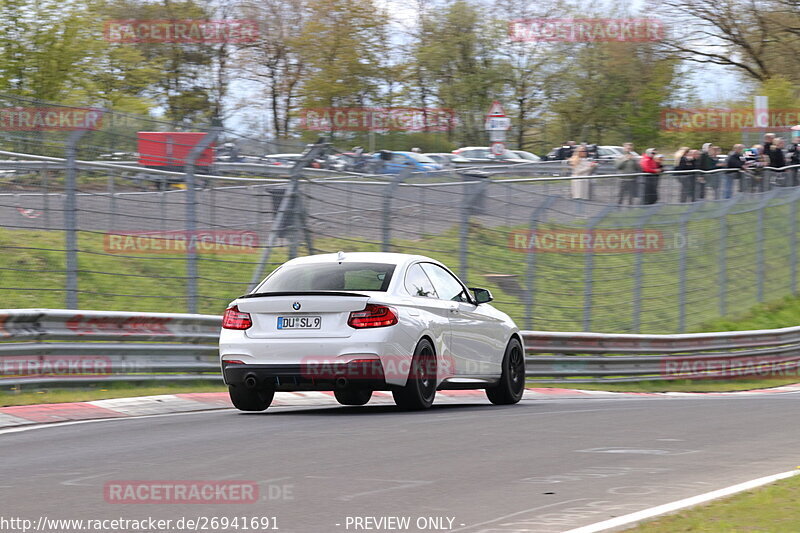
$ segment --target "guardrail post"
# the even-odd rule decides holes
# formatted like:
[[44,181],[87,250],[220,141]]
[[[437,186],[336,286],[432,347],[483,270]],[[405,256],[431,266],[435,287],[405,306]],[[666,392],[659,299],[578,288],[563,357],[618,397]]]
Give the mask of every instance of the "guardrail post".
[[187,309],[189,313],[197,313],[197,282],[198,278],[196,245],[195,241],[197,228],[197,207],[195,185],[195,164],[205,150],[214,143],[222,129],[215,121],[212,127],[190,151],[185,161],[185,179],[187,190],[186,215],[186,227],[190,244],[187,248]]
[[65,181],[65,196],[64,217],[66,264],[66,309],[78,309],[78,285],[77,232],[77,166],[76,162],[77,150],[77,145],[88,130],[74,130],[67,139],[65,150],[65,166],[66,170]]
[[[641,299],[643,271],[643,258],[644,250],[638,248],[636,255],[634,278],[632,324],[631,331],[639,334],[641,325]],[[656,204],[645,207],[645,213],[638,222],[638,229],[643,230],[646,223],[663,208],[665,204]]]
[[[589,332],[591,331],[592,310],[593,304],[592,300],[594,264],[594,253],[591,249],[586,252],[584,267],[584,293],[583,316],[583,324],[582,331]],[[608,213],[617,208],[617,205],[607,205],[601,212],[590,219],[585,230],[591,234],[596,226]]]
[[[526,281],[525,302],[525,311],[526,327],[529,331],[534,328],[533,308],[535,299],[536,254],[535,250],[528,249]],[[548,196],[542,204],[533,210],[529,224],[530,238],[534,236],[540,219],[542,214],[546,212],[558,197],[554,196]]]
[[681,246],[679,258],[679,302],[678,333],[684,333],[686,328],[686,306],[687,284],[687,264],[688,244],[689,240],[687,235],[688,229],[688,222],[692,214],[704,205],[704,202],[695,202],[689,205],[684,214],[681,215],[679,223],[681,236]]

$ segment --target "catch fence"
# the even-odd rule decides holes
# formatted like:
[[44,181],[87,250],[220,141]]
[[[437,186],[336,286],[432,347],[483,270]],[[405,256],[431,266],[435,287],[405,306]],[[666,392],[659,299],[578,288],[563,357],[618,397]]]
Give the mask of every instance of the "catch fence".
[[[669,333],[691,331],[714,319],[797,292],[799,187],[793,185],[797,166],[781,171],[662,174],[657,185],[658,203],[642,204],[650,175],[616,175],[611,164],[603,163],[600,174],[577,182],[567,176],[563,161],[414,173],[367,175],[255,163],[220,164],[208,169],[195,168],[191,160],[179,172],[138,167],[134,162],[96,161],[102,149],[133,137],[137,128],[167,126],[141,123],[105,122],[109,130],[90,132],[80,138],[72,133],[2,132],[0,138],[0,288],[5,307],[87,308],[119,311],[217,313],[288,258],[306,253],[388,251],[421,254],[443,261],[471,285],[491,288],[497,305],[526,329],[548,331],[597,331],[621,333]],[[306,163],[315,159],[327,146],[318,143],[307,148]],[[205,130],[209,142],[223,133],[212,127]]]

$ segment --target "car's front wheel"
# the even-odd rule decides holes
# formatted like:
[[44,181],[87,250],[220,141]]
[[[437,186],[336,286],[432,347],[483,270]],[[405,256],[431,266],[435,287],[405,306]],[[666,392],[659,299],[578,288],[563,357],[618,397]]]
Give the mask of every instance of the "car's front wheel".
[[334,395],[336,399],[340,404],[350,406],[360,406],[368,403],[372,395],[372,390],[368,389],[360,389],[347,387],[349,388],[334,389]]
[[508,405],[518,403],[522,398],[525,388],[525,361],[522,346],[518,339],[512,338],[507,346],[502,363],[502,373],[500,382],[497,386],[485,389],[488,398],[493,404],[500,405]]
[[251,389],[241,386],[229,386],[229,394],[234,407],[242,411],[265,411],[270,405],[274,396],[274,390],[263,390]]
[[428,409],[433,403],[436,392],[437,366],[436,355],[433,346],[429,340],[423,338],[416,347],[412,360],[407,382],[405,386],[392,391],[395,402],[401,409],[415,410]]

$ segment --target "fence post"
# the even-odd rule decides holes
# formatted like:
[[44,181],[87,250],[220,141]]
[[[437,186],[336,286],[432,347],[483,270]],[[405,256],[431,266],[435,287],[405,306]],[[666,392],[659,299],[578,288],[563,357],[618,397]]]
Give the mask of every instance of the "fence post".
[[797,208],[798,196],[796,193],[790,205],[790,274],[791,292],[793,295],[797,295]]
[[[527,265],[526,282],[525,301],[526,329],[531,330],[534,328],[533,307],[535,300],[536,251],[528,249]],[[558,197],[554,196],[547,196],[542,204],[533,210],[529,225],[531,239],[534,235],[542,214],[546,212]]]
[[465,284],[469,284],[468,279],[468,266],[469,230],[470,216],[473,214],[479,214],[483,212],[484,206],[484,200],[490,180],[489,175],[483,171],[460,172],[463,181],[465,190],[461,208],[461,217],[459,233],[459,275],[461,279]]
[[781,190],[777,188],[773,188],[768,190],[758,207],[757,226],[756,240],[757,244],[756,272],[757,298],[758,302],[764,302],[764,290],[765,266],[764,249],[765,245],[764,240],[764,213],[767,205],[775,196]]
[[[585,332],[591,332],[592,299],[593,283],[594,259],[594,253],[591,249],[586,252],[584,267],[584,299],[582,329]],[[611,211],[617,209],[617,204],[605,206],[600,213],[589,219],[585,230],[591,234],[598,223]],[[581,199],[576,201],[583,205]]]
[[409,167],[404,167],[392,180],[389,185],[385,190],[382,202],[382,245],[381,250],[384,252],[391,252],[391,218],[392,200],[396,191],[399,187],[412,173]]
[[687,270],[688,238],[687,234],[688,228],[688,222],[694,212],[701,208],[705,203],[697,201],[690,205],[681,216],[679,221],[681,238],[681,246],[679,260],[679,302],[678,333],[684,333],[686,325],[686,305],[687,283]]
[[[636,253],[636,257],[634,277],[633,306],[631,331],[639,334],[641,325],[641,300],[643,269],[643,257],[644,251],[639,248]],[[650,205],[644,208],[646,212],[639,220],[637,229],[643,230],[646,223],[663,208],[665,204],[658,204],[654,205]]]
[[49,204],[49,172],[47,166],[47,162],[42,162],[41,172],[42,174],[43,201],[44,221],[45,229],[49,230],[52,229],[51,222]]
[[197,313],[197,280],[198,276],[197,265],[197,252],[194,243],[195,234],[197,230],[197,208],[195,184],[195,164],[205,150],[214,143],[222,129],[215,118],[210,129],[190,151],[185,161],[185,180],[187,189],[186,216],[186,229],[189,235],[189,246],[187,246],[187,312],[192,313]]
[[[293,228],[299,219],[304,221],[304,217],[297,216],[297,210],[303,206],[299,193],[299,182],[302,170],[312,161],[324,153],[330,145],[321,137],[316,144],[309,144],[306,149],[290,171],[289,176],[290,180],[288,189],[283,196],[272,223],[265,247],[259,262],[255,268],[248,288],[248,292],[252,291],[259,284],[265,268],[269,261],[272,249],[275,245],[278,234],[286,229],[285,221],[288,217]],[[296,253],[297,246],[293,236],[290,245],[293,249],[289,253]],[[312,245],[308,240],[309,248]],[[310,239],[308,232],[306,237]]]
[[88,130],[83,129],[71,132],[66,142],[65,152],[66,160],[64,221],[65,233],[66,273],[66,309],[78,309],[78,275],[77,244],[77,166],[76,162],[77,152],[77,145]]
[[742,197],[742,195],[737,195],[727,200],[720,219],[720,226],[719,231],[720,235],[719,246],[719,257],[718,262],[719,266],[718,285],[719,315],[723,318],[727,313],[727,252],[728,222],[727,218],[731,209]]
[[109,185],[110,215],[111,218],[110,223],[110,229],[113,231],[116,225],[115,223],[116,219],[116,200],[115,183],[115,179],[114,175],[109,175],[108,180],[109,180],[108,187]]

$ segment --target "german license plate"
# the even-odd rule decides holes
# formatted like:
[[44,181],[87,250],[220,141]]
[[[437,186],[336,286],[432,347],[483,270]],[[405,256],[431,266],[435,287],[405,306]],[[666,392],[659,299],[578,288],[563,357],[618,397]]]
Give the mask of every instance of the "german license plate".
[[279,316],[277,319],[277,329],[280,330],[315,329],[320,329],[321,325],[321,316],[289,316],[285,317]]

